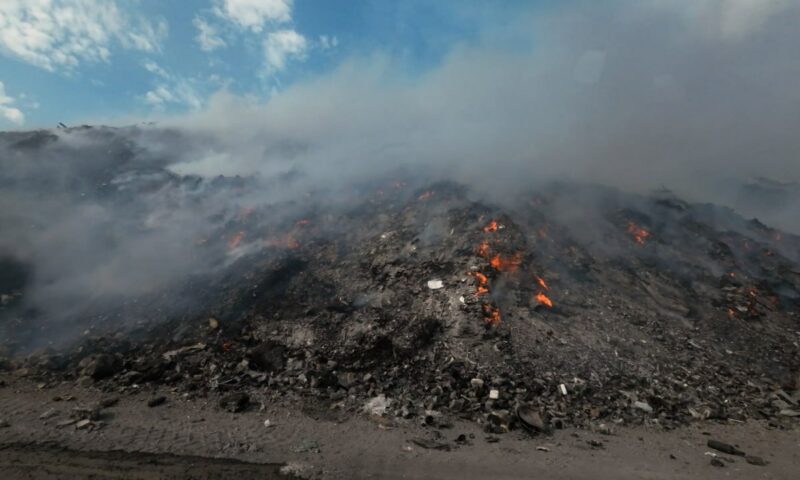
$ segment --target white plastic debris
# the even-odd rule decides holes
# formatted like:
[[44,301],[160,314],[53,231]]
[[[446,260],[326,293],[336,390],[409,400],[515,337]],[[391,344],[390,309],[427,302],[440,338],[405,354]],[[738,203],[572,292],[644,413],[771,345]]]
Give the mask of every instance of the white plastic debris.
[[495,389],[491,389],[489,393],[489,398],[495,400],[499,398],[499,390]]
[[566,396],[567,394],[567,390],[566,385],[562,383],[562,384],[559,385],[559,389],[562,395]]
[[388,407],[391,403],[391,399],[386,398],[385,394],[381,394],[375,397],[374,397],[366,402],[363,408],[366,413],[377,416],[381,416],[385,415]]
[[638,409],[648,413],[652,413],[653,412],[653,408],[647,403],[642,401],[635,401],[633,404],[634,407]]
[[484,381],[482,379],[478,378],[472,378],[470,382],[473,388],[479,388],[483,387],[484,383]]
[[263,421],[264,427],[269,428],[273,427],[275,425],[268,419],[267,419]]
[[465,299],[465,297],[460,295],[459,300],[461,304],[466,304]]
[[442,280],[436,279],[432,279],[434,280],[429,280],[427,283],[428,288],[434,290],[440,289],[443,288],[443,284]]

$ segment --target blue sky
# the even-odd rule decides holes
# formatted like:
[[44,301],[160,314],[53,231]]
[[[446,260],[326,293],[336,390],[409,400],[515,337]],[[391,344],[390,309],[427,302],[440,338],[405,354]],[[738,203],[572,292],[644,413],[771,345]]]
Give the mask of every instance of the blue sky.
[[71,124],[98,119],[142,117],[202,109],[211,94],[222,89],[263,101],[293,83],[322,74],[351,57],[368,57],[378,52],[415,74],[434,67],[454,46],[474,42],[487,26],[501,27],[524,8],[546,8],[551,2],[478,1],[362,0],[3,0],[0,4],[0,129],[50,127],[59,122]]

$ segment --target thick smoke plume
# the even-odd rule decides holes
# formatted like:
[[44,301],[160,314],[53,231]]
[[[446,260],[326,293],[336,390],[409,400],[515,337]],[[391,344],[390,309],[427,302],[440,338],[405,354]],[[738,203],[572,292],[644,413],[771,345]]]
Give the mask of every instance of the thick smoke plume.
[[222,92],[213,96],[204,112],[158,120],[156,126],[108,130],[71,130],[42,135],[9,134],[3,137],[0,153],[0,256],[33,266],[26,305],[53,319],[67,318],[110,298],[130,298],[164,289],[189,276],[211,273],[231,259],[207,252],[206,244],[246,207],[280,204],[280,216],[290,218],[297,203],[312,192],[347,203],[351,186],[403,171],[420,182],[446,179],[464,183],[491,200],[502,202],[515,191],[557,179],[596,183],[642,192],[665,187],[688,199],[725,203],[778,227],[800,231],[796,210],[800,203],[800,139],[795,132],[800,113],[800,87],[796,48],[800,43],[800,5],[790,0],[591,2],[518,17],[512,24],[486,28],[477,40],[454,46],[438,66],[421,74],[411,73],[382,53],[347,60],[333,71],[288,87],[264,103]]

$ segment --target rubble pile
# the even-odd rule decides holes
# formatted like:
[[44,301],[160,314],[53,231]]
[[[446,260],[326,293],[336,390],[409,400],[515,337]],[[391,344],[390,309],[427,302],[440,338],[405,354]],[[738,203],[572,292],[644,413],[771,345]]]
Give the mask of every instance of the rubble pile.
[[[222,409],[240,413],[258,402],[300,402],[395,423],[415,422],[444,429],[456,418],[474,419],[495,435],[520,427],[536,433],[571,425],[608,431],[619,425],[647,424],[670,428],[706,419],[740,421],[755,418],[781,425],[800,415],[800,239],[713,205],[690,205],[663,191],[644,197],[586,185],[551,184],[498,204],[475,199],[468,187],[441,182],[414,189],[408,182],[395,180],[360,189],[360,201],[343,208],[310,203],[300,216],[267,221],[275,206],[249,211],[226,223],[205,247],[228,260],[215,274],[189,278],[184,285],[78,318],[70,328],[87,329],[79,343],[27,352],[18,341],[45,323],[23,307],[24,283],[3,277],[0,368],[48,381],[71,380],[119,395],[138,392],[149,385],[168,386],[187,396],[213,396]],[[176,312],[171,295],[191,291],[198,300]],[[78,421],[96,422],[97,415],[81,414]],[[119,318],[138,319],[122,329]]]

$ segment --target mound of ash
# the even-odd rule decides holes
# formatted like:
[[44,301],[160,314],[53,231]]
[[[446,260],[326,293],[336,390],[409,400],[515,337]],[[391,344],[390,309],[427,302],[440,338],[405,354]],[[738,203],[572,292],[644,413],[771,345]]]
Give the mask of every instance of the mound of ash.
[[47,380],[73,380],[105,390],[136,393],[149,385],[168,386],[186,395],[223,397],[223,404],[245,409],[249,397],[274,402],[301,401],[354,413],[368,412],[395,422],[418,422],[445,427],[453,417],[473,419],[495,433],[522,427],[542,431],[566,425],[589,426],[645,423],[670,428],[705,419],[741,421],[753,418],[781,424],[800,414],[800,322],[800,239],[716,206],[685,203],[664,191],[645,197],[587,185],[553,184],[497,205],[476,199],[467,187],[441,182],[419,189],[396,181],[362,188],[347,208],[316,202],[292,206],[295,217],[274,214],[281,206],[257,206],[225,221],[203,241],[202,252],[220,260],[217,270],[189,276],[178,285],[113,304],[92,305],[60,328],[86,332],[79,343],[63,348],[25,352],[21,341],[51,328],[46,316],[24,302],[31,275],[23,262],[3,257],[0,367]]

